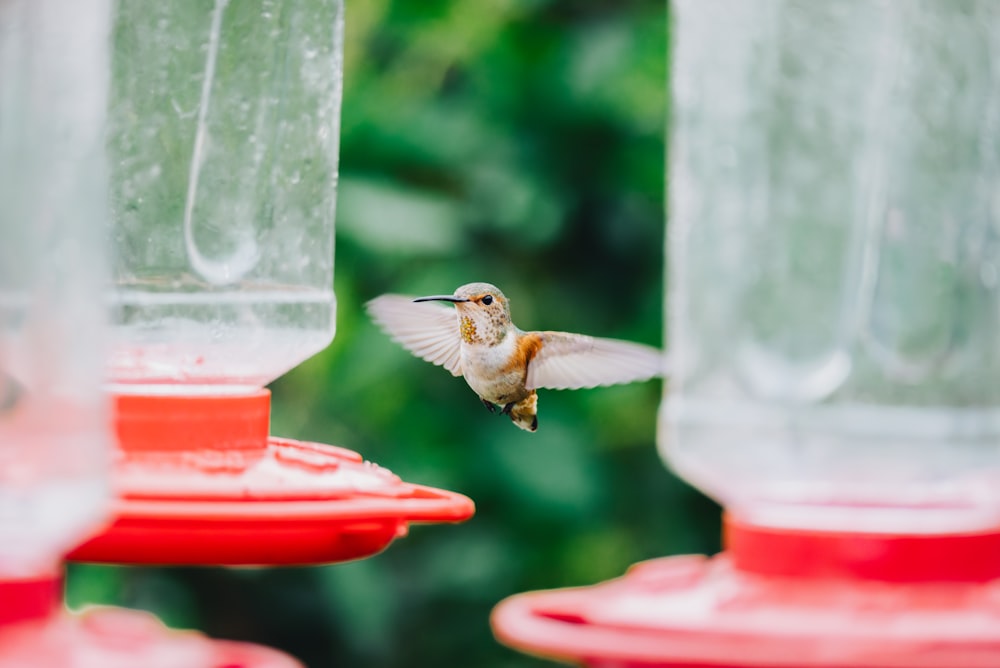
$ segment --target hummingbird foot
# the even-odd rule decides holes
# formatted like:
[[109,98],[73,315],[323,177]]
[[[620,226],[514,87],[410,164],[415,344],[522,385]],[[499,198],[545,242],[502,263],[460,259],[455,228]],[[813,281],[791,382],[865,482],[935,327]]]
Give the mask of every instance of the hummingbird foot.
[[495,413],[496,409],[495,405],[491,402],[481,397],[480,398],[481,403],[488,409],[490,413]]
[[502,415],[510,415],[511,411],[516,404],[516,402],[510,402],[505,404],[501,412]]

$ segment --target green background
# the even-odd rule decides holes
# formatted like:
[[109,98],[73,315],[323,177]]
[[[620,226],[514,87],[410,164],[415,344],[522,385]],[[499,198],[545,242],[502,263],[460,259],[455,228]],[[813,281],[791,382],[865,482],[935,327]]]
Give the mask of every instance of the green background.
[[662,344],[665,139],[667,118],[668,20],[663,0],[423,0],[352,0],[347,7],[335,288],[338,298],[338,333],[331,347],[274,383],[273,434],[347,446],[408,480],[465,493],[477,503],[476,517],[460,525],[418,525],[383,553],[360,562],[324,567],[267,569],[139,568],[74,565],[68,571],[69,604],[108,603],[152,610],[171,626],[198,628],[215,637],[253,640],[289,651],[309,666],[551,666],[500,645],[492,638],[488,617],[495,603],[518,592],[595,583],[618,576],[636,561],[680,553],[718,550],[719,507],[669,473],[656,453],[656,412],[662,393],[661,382],[570,392],[540,393],[538,433],[529,434],[485,410],[463,381],[404,352],[366,320],[363,302],[382,293],[439,294],[471,281],[494,282],[509,296],[515,322],[524,329],[557,329]]

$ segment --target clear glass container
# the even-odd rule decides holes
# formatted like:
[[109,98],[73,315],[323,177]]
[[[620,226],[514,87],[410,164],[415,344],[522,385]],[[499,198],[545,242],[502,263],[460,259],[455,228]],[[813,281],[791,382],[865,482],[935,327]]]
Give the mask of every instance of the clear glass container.
[[327,346],[334,335],[333,251],[341,86],[342,0],[216,0],[206,3],[144,1],[120,2],[114,24],[108,148],[111,157],[115,324],[110,369],[111,390],[120,393],[240,393],[257,389]]
[[660,452],[674,469],[746,519],[762,524],[872,531],[944,532],[1000,525],[1000,3],[749,0],[679,0],[674,3],[668,245],[668,335],[674,367],[661,412]]
[[0,580],[52,572],[62,555],[102,518],[106,508],[110,444],[104,395],[101,390],[107,316],[103,300],[107,267],[103,245],[107,216],[104,141],[108,64],[109,1],[105,0],[5,0],[0,3]]

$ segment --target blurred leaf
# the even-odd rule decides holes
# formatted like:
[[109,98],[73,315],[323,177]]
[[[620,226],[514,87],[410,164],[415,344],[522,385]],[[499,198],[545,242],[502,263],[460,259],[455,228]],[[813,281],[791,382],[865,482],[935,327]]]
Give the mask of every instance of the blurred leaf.
[[455,203],[445,198],[413,190],[408,191],[379,182],[355,177],[341,179],[339,199],[340,233],[349,236],[377,252],[417,254],[455,251],[461,238],[458,232],[458,212]]
[[329,598],[352,643],[366,652],[382,653],[379,647],[386,649],[384,639],[390,635],[397,604],[393,594],[391,582],[386,579],[385,574],[378,563],[371,561],[359,561],[333,568],[321,569],[323,591]]
[[553,408],[546,409],[543,397],[539,402],[539,431],[533,434],[519,430],[503,418],[502,430],[492,426],[479,442],[487,451],[493,472],[506,485],[511,503],[520,505],[539,515],[571,516],[586,515],[596,512],[603,499],[606,482],[600,469],[588,454],[587,449],[592,442],[586,431],[564,420],[552,419]]
[[120,599],[122,587],[121,571],[117,568],[92,564],[72,564],[67,567],[67,576],[65,592],[65,602],[69,608],[75,610],[89,604],[110,604]]

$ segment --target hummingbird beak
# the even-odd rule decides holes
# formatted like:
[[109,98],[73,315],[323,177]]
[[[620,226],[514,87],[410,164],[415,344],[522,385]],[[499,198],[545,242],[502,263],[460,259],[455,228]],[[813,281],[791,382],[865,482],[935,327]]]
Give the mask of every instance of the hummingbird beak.
[[470,301],[465,298],[459,298],[452,295],[438,295],[436,296],[429,296],[417,298],[412,301],[416,302],[437,301],[444,301],[456,303],[464,303]]

